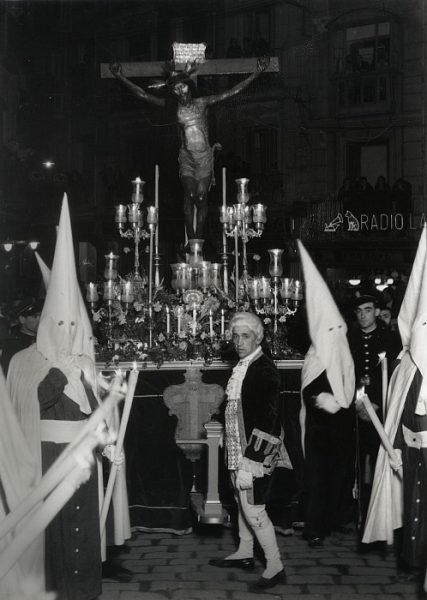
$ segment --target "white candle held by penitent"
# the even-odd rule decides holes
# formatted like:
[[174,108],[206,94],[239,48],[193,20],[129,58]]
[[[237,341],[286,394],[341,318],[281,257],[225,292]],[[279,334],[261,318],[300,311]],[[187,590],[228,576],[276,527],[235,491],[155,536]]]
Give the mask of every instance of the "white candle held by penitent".
[[225,320],[224,309],[221,309],[221,335],[224,335],[225,333]]

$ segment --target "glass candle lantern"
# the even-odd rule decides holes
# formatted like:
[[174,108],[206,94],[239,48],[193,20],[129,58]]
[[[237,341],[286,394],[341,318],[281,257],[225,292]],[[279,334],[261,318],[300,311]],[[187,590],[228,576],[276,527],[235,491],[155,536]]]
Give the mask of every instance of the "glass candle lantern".
[[271,291],[270,280],[269,278],[265,277],[261,277],[259,280],[259,297],[265,300],[270,298]]
[[302,300],[303,298],[303,282],[295,279],[294,283],[292,297],[293,300],[297,301],[297,302]]
[[172,271],[171,286],[174,290],[178,291],[177,282],[177,275],[179,268],[182,268],[183,264],[185,267],[185,263],[176,263],[170,265]]
[[210,278],[211,276],[211,285],[217,287],[215,288],[221,289],[221,272],[222,264],[220,263],[211,263]]
[[211,283],[211,276],[210,278],[211,270],[211,263],[207,261],[203,261],[199,263],[197,284],[199,288],[200,287],[205,291],[208,289]]
[[125,303],[132,303],[134,300],[134,294],[133,285],[131,281],[127,281],[123,283],[122,288],[121,301]]
[[177,290],[184,290],[189,289],[190,285],[190,275],[188,272],[188,265],[185,263],[179,263],[180,266],[178,267],[177,272],[176,282]]
[[244,220],[245,216],[245,206],[242,204],[234,204],[233,207],[233,220],[236,224],[236,222],[241,222]]
[[108,253],[110,254],[105,255],[106,263],[104,271],[104,275],[105,279],[110,280],[115,280],[118,274],[117,269],[117,264],[119,257],[112,252]]
[[147,223],[150,227],[154,227],[158,222],[158,208],[154,206],[151,206],[147,207]]
[[260,282],[258,278],[254,278],[248,282],[248,292],[251,299],[257,301],[260,297]]
[[281,283],[280,294],[282,299],[287,300],[291,299],[293,291],[293,279],[291,278],[283,278],[281,279]]
[[89,282],[86,287],[87,291],[86,296],[87,301],[93,303],[97,302],[99,297],[96,284],[92,282]]
[[128,221],[133,224],[138,224],[139,220],[139,212],[140,214],[139,208],[139,204],[137,203],[133,203],[128,205]]
[[111,301],[115,299],[115,286],[114,281],[110,280],[104,282],[104,284],[103,297],[105,301]]
[[257,230],[263,230],[265,224],[267,220],[266,213],[266,209],[265,205],[259,203],[252,206],[252,216],[253,222]]
[[228,224],[231,220],[231,216],[227,206],[223,205],[219,207],[220,213],[220,223],[224,224]]
[[115,206],[115,222],[120,224],[126,222],[127,219],[126,214],[126,206],[121,204]]
[[246,224],[251,224],[252,222],[252,208],[249,206],[245,206],[244,209],[244,219]]
[[284,251],[283,249],[269,249],[268,252],[270,257],[269,272],[270,276],[274,278],[280,278],[283,273],[283,267],[281,262],[281,258]]
[[190,266],[195,266],[199,264],[199,263],[203,261],[203,257],[202,252],[204,241],[203,239],[189,239],[188,243],[190,247],[190,254],[188,262]]
[[138,177],[137,177],[131,182],[133,187],[132,192],[132,202],[135,203],[142,203],[144,199],[143,194],[143,186],[145,185],[145,181],[142,180]]
[[244,204],[248,202],[250,197],[248,190],[249,179],[247,178],[240,178],[235,180],[235,181],[237,185],[237,194],[236,199],[238,203],[242,203]]

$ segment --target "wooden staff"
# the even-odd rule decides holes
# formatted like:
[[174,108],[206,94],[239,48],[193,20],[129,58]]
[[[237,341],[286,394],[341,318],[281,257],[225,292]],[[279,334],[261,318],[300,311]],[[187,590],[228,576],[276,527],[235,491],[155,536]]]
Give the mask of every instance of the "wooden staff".
[[[121,455],[125,435],[134,396],[139,373],[135,364],[129,375],[128,387],[124,403],[123,412],[121,420],[116,444],[115,449],[115,453],[117,457]],[[111,466],[100,517],[100,525],[101,537],[105,536],[105,528],[108,511],[111,499],[117,472],[117,466],[114,461]]]

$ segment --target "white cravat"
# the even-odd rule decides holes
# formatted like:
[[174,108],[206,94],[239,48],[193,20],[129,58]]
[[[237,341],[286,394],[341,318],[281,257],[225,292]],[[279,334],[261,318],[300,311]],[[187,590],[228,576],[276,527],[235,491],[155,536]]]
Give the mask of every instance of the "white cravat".
[[262,352],[259,345],[254,351],[243,359],[241,359],[233,369],[232,374],[227,384],[226,394],[229,399],[231,398],[236,399],[240,397],[242,384],[246,374],[249,365],[253,359],[258,357]]

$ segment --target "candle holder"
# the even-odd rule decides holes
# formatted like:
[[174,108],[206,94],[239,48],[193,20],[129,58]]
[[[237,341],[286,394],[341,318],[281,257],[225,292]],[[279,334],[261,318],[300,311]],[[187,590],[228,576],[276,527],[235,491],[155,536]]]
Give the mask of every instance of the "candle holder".
[[189,265],[194,266],[198,265],[199,263],[203,261],[203,257],[202,253],[204,241],[203,239],[189,239],[188,242],[190,248],[190,252],[188,261]]
[[210,273],[211,281],[211,286],[212,286],[218,289],[222,289],[221,280],[221,269],[223,265],[220,263],[211,263],[211,269]]
[[143,186],[145,185],[145,181],[141,180],[138,176],[133,180],[131,181],[133,187],[132,194],[132,202],[140,204],[144,201],[143,190]]
[[[234,237],[235,277],[235,296],[236,310],[238,309],[240,296],[238,282],[240,281],[239,270],[239,239],[242,243],[242,278],[244,290],[244,296],[248,286],[248,276],[247,253],[246,245],[251,238],[256,237],[261,237],[267,219],[266,214],[266,207],[259,203],[252,207],[245,204],[249,201],[250,195],[248,191],[249,178],[241,178],[235,180],[238,188],[236,198],[237,202],[231,207],[226,206],[225,200],[220,208],[220,221],[223,227],[223,254],[222,254],[224,269],[228,268],[227,267],[226,237]],[[250,227],[253,221],[254,227]]]
[[247,178],[239,178],[235,180],[235,181],[238,187],[237,195],[236,200],[237,198],[237,202],[242,203],[244,204],[248,202],[250,197],[248,190],[248,185],[250,180]]
[[110,254],[105,255],[106,262],[104,272],[104,278],[108,280],[115,280],[118,275],[118,270],[117,265],[119,257],[112,252],[108,253]]
[[86,298],[90,305],[92,311],[94,311],[96,307],[96,305],[99,299],[99,296],[96,283],[90,282],[86,285]]

